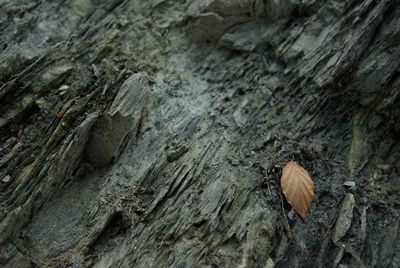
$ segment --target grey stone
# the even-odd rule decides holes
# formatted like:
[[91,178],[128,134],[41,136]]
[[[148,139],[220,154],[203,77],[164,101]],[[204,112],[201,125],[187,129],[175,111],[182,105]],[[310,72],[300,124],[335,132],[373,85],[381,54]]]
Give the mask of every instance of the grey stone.
[[348,193],[346,196],[342,201],[339,211],[338,217],[336,221],[335,226],[332,233],[332,240],[335,244],[336,243],[343,238],[343,237],[347,232],[352,222],[353,216],[353,211],[355,204],[355,199],[353,195],[353,194]]
[[249,22],[232,27],[228,32],[223,35],[220,41],[220,44],[225,47],[235,50],[241,51],[248,52],[252,51],[261,45],[269,44],[269,41],[272,39],[275,32],[279,30],[279,28],[276,24],[268,25],[261,23]]

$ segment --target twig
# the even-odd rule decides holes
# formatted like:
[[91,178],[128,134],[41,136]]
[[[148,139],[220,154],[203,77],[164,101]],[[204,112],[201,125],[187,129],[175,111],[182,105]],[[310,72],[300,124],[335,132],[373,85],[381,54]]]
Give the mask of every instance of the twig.
[[284,219],[285,230],[286,228],[288,235],[289,239],[290,238],[292,237],[292,233],[290,227],[289,221],[287,219],[284,209],[283,200],[281,191],[279,191],[279,194],[281,203],[282,215]]
[[266,182],[269,194],[272,199],[272,194],[269,183],[268,179],[268,175],[266,170],[264,177],[264,182]]

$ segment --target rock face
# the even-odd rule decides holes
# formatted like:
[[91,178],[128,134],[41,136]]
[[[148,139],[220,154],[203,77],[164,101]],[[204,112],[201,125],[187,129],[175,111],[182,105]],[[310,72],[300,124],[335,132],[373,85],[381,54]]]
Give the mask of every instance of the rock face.
[[[329,267],[342,265],[353,267],[399,267],[400,251],[399,236],[400,122],[400,67],[400,2],[387,0],[377,1],[213,0],[95,1],[91,0],[55,1],[0,0],[0,217],[0,267],[143,267],[190,267],[197,266],[240,267]],[[267,171],[290,161],[297,161],[311,174],[315,185],[315,196],[309,212],[303,221],[290,210],[290,205],[281,201],[279,183],[266,175]],[[346,181],[354,182],[355,188],[344,185]]]

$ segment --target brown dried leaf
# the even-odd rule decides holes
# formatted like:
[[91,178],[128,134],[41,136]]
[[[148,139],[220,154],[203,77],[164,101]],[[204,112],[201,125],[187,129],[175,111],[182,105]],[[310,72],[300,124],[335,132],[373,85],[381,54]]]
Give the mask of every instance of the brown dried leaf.
[[302,166],[295,162],[291,161],[284,166],[282,171],[281,182],[281,187],[287,201],[304,220],[305,215],[309,209],[314,195],[314,185],[312,179],[306,170]]

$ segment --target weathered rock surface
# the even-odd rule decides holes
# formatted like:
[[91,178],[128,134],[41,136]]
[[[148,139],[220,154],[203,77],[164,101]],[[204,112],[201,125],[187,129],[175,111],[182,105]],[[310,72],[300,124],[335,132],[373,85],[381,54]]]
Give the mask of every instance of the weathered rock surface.
[[[151,1],[95,0],[48,1],[0,0],[0,174],[0,266],[9,267],[171,267],[215,266],[222,267],[328,267],[344,265],[352,267],[398,267],[400,257],[399,230],[400,124],[400,46],[400,3],[396,1],[361,1],[227,0],[187,1],[157,0]],[[286,219],[291,206],[280,201],[278,182],[265,179],[266,170],[277,164],[282,165],[294,159],[307,169],[315,182],[315,197],[305,221],[294,215]],[[341,209],[341,202],[347,196],[353,196],[356,202],[345,202]],[[348,180],[357,186],[351,189],[342,184]]]

